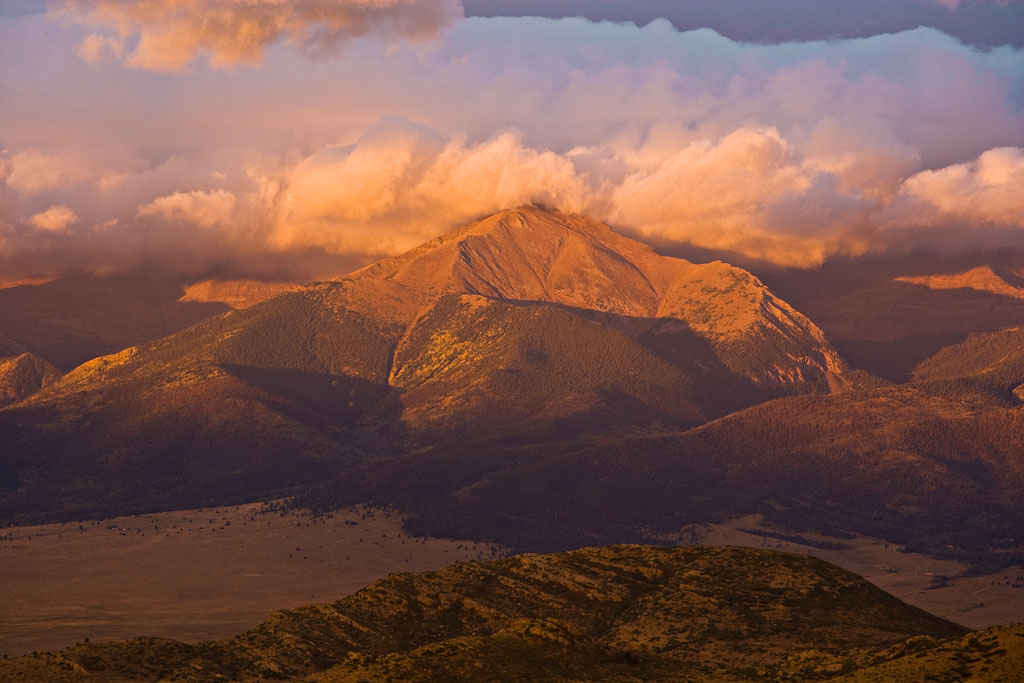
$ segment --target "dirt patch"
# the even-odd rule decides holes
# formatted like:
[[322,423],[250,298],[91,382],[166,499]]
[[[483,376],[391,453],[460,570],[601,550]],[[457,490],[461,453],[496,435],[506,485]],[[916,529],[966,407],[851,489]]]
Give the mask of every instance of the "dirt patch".
[[484,543],[410,538],[401,531],[401,518],[383,511],[357,508],[315,520],[305,512],[261,512],[260,504],[122,517],[106,521],[0,528],[0,655],[60,648],[88,638],[93,642],[148,635],[191,641],[231,637],[259,624],[273,610],[338,599],[392,573],[428,571],[468,559],[491,559],[502,550]]

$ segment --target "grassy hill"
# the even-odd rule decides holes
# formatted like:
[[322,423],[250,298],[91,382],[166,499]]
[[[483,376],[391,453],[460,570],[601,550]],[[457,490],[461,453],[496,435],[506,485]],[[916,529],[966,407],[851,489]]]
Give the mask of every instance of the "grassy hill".
[[961,656],[1004,670],[1024,657],[1020,628],[966,634],[965,629],[901,602],[855,575],[813,558],[740,548],[614,546],[553,555],[524,555],[503,560],[458,564],[430,574],[395,574],[335,603],[273,613],[260,627],[230,640],[189,645],[166,640],[140,639],[121,643],[81,644],[64,650],[0,662],[1,680],[100,681],[186,680],[191,681],[301,679],[328,681],[390,680],[427,681],[530,680],[717,680],[723,681],[836,679],[864,672],[865,677],[896,671],[889,680],[901,680],[907,658],[922,660],[938,671]]

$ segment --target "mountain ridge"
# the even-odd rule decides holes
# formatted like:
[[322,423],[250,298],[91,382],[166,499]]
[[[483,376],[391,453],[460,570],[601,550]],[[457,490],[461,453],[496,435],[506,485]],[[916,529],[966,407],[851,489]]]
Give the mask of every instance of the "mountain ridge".
[[[664,256],[588,218],[527,208],[495,214],[343,279],[310,285],[205,320],[184,331],[86,362],[41,391],[0,411],[0,431],[12,445],[0,461],[15,487],[0,491],[0,509],[43,511],[65,487],[70,507],[100,498],[109,507],[126,496],[189,506],[205,504],[209,490],[260,496],[333,475],[357,463],[468,440],[494,448],[615,431],[652,432],[683,429],[777,395],[838,391],[849,383],[842,362],[814,324],[780,300],[750,273],[721,263],[699,265]],[[289,469],[272,488],[274,467]],[[73,483],[91,481],[92,492]]]
[[223,677],[244,681],[274,678],[333,681],[364,680],[695,680],[791,680],[795,670],[830,678],[871,665],[886,648],[929,652],[967,633],[964,628],[907,605],[858,576],[817,559],[762,550],[727,547],[619,546],[578,550],[555,555],[522,555],[500,560],[462,563],[423,574],[394,574],[336,602],[274,612],[262,625],[233,639],[192,645],[153,639],[76,646],[62,651],[0,662],[0,675],[33,674],[53,680],[217,680]]
[[[475,294],[494,298],[554,303],[593,313],[598,319],[635,337],[671,337],[681,331],[709,341],[729,369],[768,389],[839,390],[847,383],[845,365],[816,325],[774,294],[753,274],[720,261],[698,264],[657,254],[654,250],[586,217],[554,213],[533,207],[519,207],[475,221],[395,257],[383,260],[340,279],[393,281],[418,292],[421,301],[429,301],[445,293]],[[760,342],[788,347],[770,360],[747,352]]]

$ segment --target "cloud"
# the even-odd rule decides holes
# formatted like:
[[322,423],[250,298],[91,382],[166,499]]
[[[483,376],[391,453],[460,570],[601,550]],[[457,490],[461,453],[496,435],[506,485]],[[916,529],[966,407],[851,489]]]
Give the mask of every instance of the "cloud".
[[283,178],[277,223],[272,227],[272,242],[280,248],[311,246],[337,252],[387,253],[409,248],[458,223],[502,208],[530,203],[556,205],[567,210],[582,211],[587,189],[571,161],[550,151],[528,148],[517,133],[507,132],[470,146],[462,139],[444,140],[436,131],[390,116],[367,131],[354,146],[323,149],[301,162]]
[[461,4],[455,0],[235,0],[54,0],[50,11],[69,22],[96,27],[115,34],[99,33],[86,36],[77,49],[85,61],[95,64],[107,57],[123,59],[132,67],[162,71],[180,71],[202,56],[215,68],[227,68],[242,64],[259,64],[271,46],[282,40],[310,54],[331,52],[352,39],[369,36],[388,41],[399,39],[417,40],[432,36],[462,13]]
[[[1002,243],[1024,242],[1024,196],[1024,149],[993,148],[970,162],[912,174],[892,188],[886,183],[857,186],[864,170],[803,154],[774,128],[740,128],[716,140],[704,139],[653,158],[644,152],[645,145],[580,147],[566,154],[525,146],[520,135],[508,132],[470,146],[460,139],[444,141],[435,130],[388,118],[350,146],[322,150],[302,161],[275,183],[265,213],[275,216],[267,235],[277,249],[316,248],[331,253],[394,253],[413,247],[452,226],[502,208],[534,203],[573,213],[585,213],[661,243],[679,242],[788,266],[814,266],[836,252],[855,255],[886,248],[888,233],[903,232],[893,244],[904,245],[906,232],[958,225],[958,246],[970,246],[972,228],[1003,233]],[[915,244],[929,239],[921,232]],[[876,175],[886,179],[891,168]]]
[[920,172],[906,179],[896,200],[888,206],[883,218],[886,227],[901,229],[913,228],[924,229],[960,226],[967,230],[1024,230],[1024,149],[1017,147],[1003,147],[986,151],[974,160],[940,169]]
[[50,232],[59,232],[64,230],[77,221],[77,217],[75,213],[65,205],[55,205],[43,212],[38,213],[32,216],[29,220],[30,225],[34,228],[38,230]]
[[593,21],[633,22],[640,27],[660,18],[668,19],[679,31],[710,28],[734,40],[758,43],[770,43],[845,38],[857,38],[901,32],[923,26],[936,28],[969,44],[992,46],[1006,45],[1024,46],[1024,33],[1020,29],[1020,0],[972,0],[968,2],[941,0],[788,0],[632,0],[628,2],[605,0],[463,0],[467,15],[488,17],[503,16],[584,17]]
[[12,163],[9,155],[6,149],[4,149],[0,144],[0,184],[4,183],[10,174],[12,167]]
[[124,40],[119,38],[97,34],[89,34],[78,44],[77,51],[80,57],[89,64],[96,65],[109,60],[121,60],[124,56]]
[[[644,27],[569,19],[465,19],[425,47],[385,47],[373,41],[354,41],[343,59],[310,61],[293,50],[268,50],[265,67],[235,72],[209,69],[170,75],[137,70],[92,68],[79,58],[75,31],[54,43],[47,18],[27,16],[0,23],[0,126],[8,149],[6,182],[0,185],[1,276],[74,267],[116,269],[157,261],[174,268],[216,267],[226,274],[285,268],[295,277],[324,277],[415,245],[480,214],[530,202],[589,214],[651,241],[686,243],[788,265],[813,266],[832,255],[936,244],[968,249],[994,240],[1024,246],[1013,189],[1024,139],[1024,51],[1012,48],[976,49],[930,28],[860,39],[745,45],[705,29],[680,33],[663,20]],[[49,236],[31,228],[30,218],[56,205],[72,206],[78,219],[74,229]],[[125,59],[137,48],[129,38]]]
[[[963,0],[933,0],[934,2],[951,10],[957,10],[961,5]],[[975,4],[987,2],[1000,6],[1004,6],[1008,5],[1010,0],[975,0]]]
[[159,197],[139,208],[137,217],[158,217],[169,221],[197,226],[201,228],[211,228],[231,225],[236,202],[235,196],[227,191],[220,189],[207,191],[176,192],[166,196]]

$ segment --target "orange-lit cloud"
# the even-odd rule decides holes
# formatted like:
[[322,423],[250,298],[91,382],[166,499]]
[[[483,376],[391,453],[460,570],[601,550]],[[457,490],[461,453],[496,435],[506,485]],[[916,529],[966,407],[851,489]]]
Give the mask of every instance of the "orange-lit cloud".
[[386,40],[426,38],[433,35],[462,13],[461,4],[455,0],[54,0],[50,3],[52,13],[69,21],[95,27],[110,32],[87,35],[79,45],[79,54],[87,61],[94,64],[109,59],[124,59],[129,66],[160,71],[181,71],[202,55],[215,68],[261,63],[268,47],[282,40],[310,53],[330,52],[351,39],[369,35]]
[[12,167],[12,163],[6,149],[0,147],[0,184],[4,183],[10,174]]
[[75,213],[65,205],[55,205],[43,212],[37,213],[30,218],[29,222],[32,227],[38,230],[53,232],[57,232],[62,231],[77,221],[77,217]]
[[516,134],[505,133],[471,146],[460,139],[445,141],[434,131],[390,118],[371,129],[351,148],[324,148],[285,173],[270,238],[278,248],[313,247],[339,252],[385,253],[409,248],[458,223],[502,208],[530,203],[541,203],[572,211],[583,211],[588,188],[571,161],[550,151],[528,148]]
[[[964,228],[963,243],[969,246],[971,225],[1011,232],[1024,227],[1024,149],[1002,148],[987,151],[974,161],[910,175],[894,189],[885,184],[857,186],[865,171],[803,154],[774,128],[741,128],[717,140],[699,140],[658,159],[647,158],[640,147],[575,149],[565,155],[526,146],[510,132],[468,147],[460,140],[443,142],[434,131],[392,120],[381,123],[351,147],[326,149],[299,163],[282,177],[267,214],[276,216],[269,229],[269,241],[279,249],[314,248],[332,252],[396,253],[429,239],[449,227],[501,208],[533,202],[568,212],[583,212],[659,241],[680,242],[791,266],[815,266],[833,253],[857,254],[885,247],[885,231],[957,224]],[[892,168],[875,168],[877,178],[887,178]]]
[[96,190],[108,190],[116,187],[125,181],[130,175],[128,171],[117,172],[103,166],[101,159],[62,154],[48,154],[30,148],[11,155],[7,161],[8,166],[7,185],[13,190],[26,196],[59,189],[66,189],[79,185],[87,185]]
[[[0,58],[0,86],[7,95],[0,118],[7,154],[0,154],[0,275],[10,278],[73,267],[123,269],[159,262],[172,267],[251,273],[263,267],[284,268],[297,278],[334,275],[370,258],[403,250],[484,213],[530,202],[589,214],[654,241],[686,243],[789,265],[813,265],[836,253],[859,253],[942,241],[963,248],[994,242],[1024,245],[1017,188],[1024,140],[1024,51],[1011,48],[977,50],[930,28],[860,39],[765,45],[740,44],[707,30],[679,33],[662,20],[643,28],[578,20],[470,19],[457,22],[435,42],[415,49],[356,40],[339,59],[311,60],[293,50],[268,50],[263,68],[234,71],[205,68],[200,60],[188,74],[88,66],[80,55],[117,56],[110,42],[79,46],[86,34],[72,27],[58,50],[48,43],[53,19],[23,16],[7,30],[0,20],[0,50],[9,50],[37,73]],[[54,232],[35,229],[31,219],[61,205],[73,208],[77,220]],[[269,4],[287,14],[312,3]],[[131,60],[138,46],[124,42],[124,58]],[[287,30],[274,40],[293,40]]]
[[219,189],[210,191],[176,192],[172,194],[156,198],[151,202],[139,208],[137,215],[141,217],[157,217],[176,222],[206,228],[231,225],[236,201],[235,196],[227,191]]
[[1024,149],[1016,147],[1004,147],[986,151],[975,160],[935,170],[923,171],[906,179],[897,198],[887,209],[884,215],[887,228],[945,228],[951,226],[959,226],[966,230],[999,228],[1024,230]]

